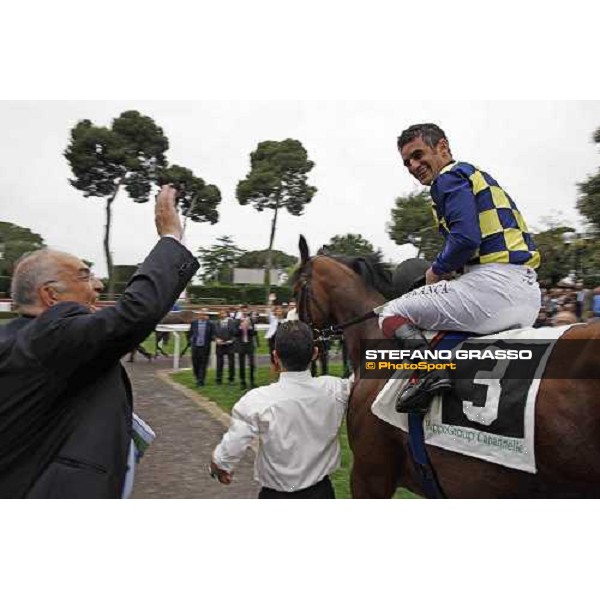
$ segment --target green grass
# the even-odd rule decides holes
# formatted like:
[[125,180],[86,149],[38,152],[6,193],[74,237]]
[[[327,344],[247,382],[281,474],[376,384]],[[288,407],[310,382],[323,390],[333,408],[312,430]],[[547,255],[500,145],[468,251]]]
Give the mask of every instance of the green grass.
[[254,352],[259,355],[269,355],[269,349],[268,340],[265,339],[266,330],[259,330],[258,333],[259,345]]
[[[201,390],[202,395],[215,403],[225,412],[230,413],[233,406],[246,391],[241,390],[238,383],[232,386],[225,384],[219,385],[215,384],[215,368],[207,369],[206,385]],[[331,477],[337,498],[350,498],[350,471],[352,463],[352,456],[349,446],[345,423],[340,430],[341,466]],[[182,370],[170,376],[176,381],[197,392],[194,375],[191,370]],[[256,383],[260,386],[270,383],[270,367],[262,366],[256,368]],[[417,498],[409,490],[399,489],[393,498]],[[340,376],[342,371],[341,364],[330,364],[330,375]]]

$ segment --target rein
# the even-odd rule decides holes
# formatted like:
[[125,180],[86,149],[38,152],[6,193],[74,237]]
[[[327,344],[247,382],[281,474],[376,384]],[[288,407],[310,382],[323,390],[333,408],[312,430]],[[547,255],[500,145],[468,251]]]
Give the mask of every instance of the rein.
[[342,334],[343,330],[349,327],[363,322],[368,320],[372,318],[376,318],[378,315],[373,309],[359,317],[350,320],[340,324],[332,325],[321,330],[315,329],[314,330],[319,332],[323,339],[329,339],[329,337]]

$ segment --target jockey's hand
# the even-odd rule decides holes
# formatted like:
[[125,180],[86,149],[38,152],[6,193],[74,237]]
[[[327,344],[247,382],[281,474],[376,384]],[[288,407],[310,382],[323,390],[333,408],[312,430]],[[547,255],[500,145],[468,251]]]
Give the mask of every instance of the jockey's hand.
[[432,269],[431,266],[426,272],[425,277],[425,281],[426,285],[430,285],[439,282],[442,278],[437,275]]
[[218,479],[221,484],[228,485],[232,482],[233,477],[232,473],[230,473],[224,470],[219,468],[212,460],[210,464],[209,470],[211,477]]

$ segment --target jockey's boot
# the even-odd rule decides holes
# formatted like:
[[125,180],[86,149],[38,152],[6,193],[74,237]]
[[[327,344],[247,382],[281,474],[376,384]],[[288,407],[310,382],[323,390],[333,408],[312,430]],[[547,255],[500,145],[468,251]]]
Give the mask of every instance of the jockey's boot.
[[[408,383],[396,401],[396,411],[400,413],[426,413],[435,393],[443,392],[452,388],[452,382],[445,369],[440,369],[417,375],[409,375]],[[395,330],[394,336],[401,344],[402,349],[424,351],[430,348],[420,329],[410,322],[406,322]],[[429,359],[428,363],[436,363]]]

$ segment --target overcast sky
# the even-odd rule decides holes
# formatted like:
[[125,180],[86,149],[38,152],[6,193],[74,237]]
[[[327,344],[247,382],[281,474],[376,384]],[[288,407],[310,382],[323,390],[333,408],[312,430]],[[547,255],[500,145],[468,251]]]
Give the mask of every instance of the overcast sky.
[[[360,233],[394,261],[415,254],[411,247],[398,247],[385,232],[395,198],[420,189],[401,164],[395,145],[397,135],[411,123],[427,121],[437,122],[448,134],[455,159],[470,161],[492,174],[512,196],[532,229],[542,228],[544,217],[561,215],[565,220],[577,226],[576,184],[598,170],[600,155],[591,141],[592,132],[600,126],[600,101],[501,102],[429,101],[239,101],[206,101],[53,101],[0,101],[0,130],[4,133],[0,149],[1,220],[12,222],[41,234],[48,245],[92,260],[99,275],[106,272],[102,246],[105,201],[84,196],[69,185],[70,170],[63,156],[71,128],[78,120],[89,119],[99,125],[107,125],[124,110],[134,109],[150,116],[162,127],[170,142],[168,160],[192,169],[195,174],[221,188],[220,220],[216,225],[187,223],[187,244],[192,250],[212,244],[218,236],[230,235],[241,248],[252,250],[267,248],[272,211],[258,212],[249,206],[241,207],[235,198],[235,186],[249,171],[249,155],[261,140],[300,139],[315,165],[308,181],[319,189],[301,217],[280,213],[274,247],[297,256],[298,235],[303,232],[313,253],[334,235]],[[151,203],[136,205],[123,192],[115,203],[111,241],[115,265],[141,262],[156,240]]]

